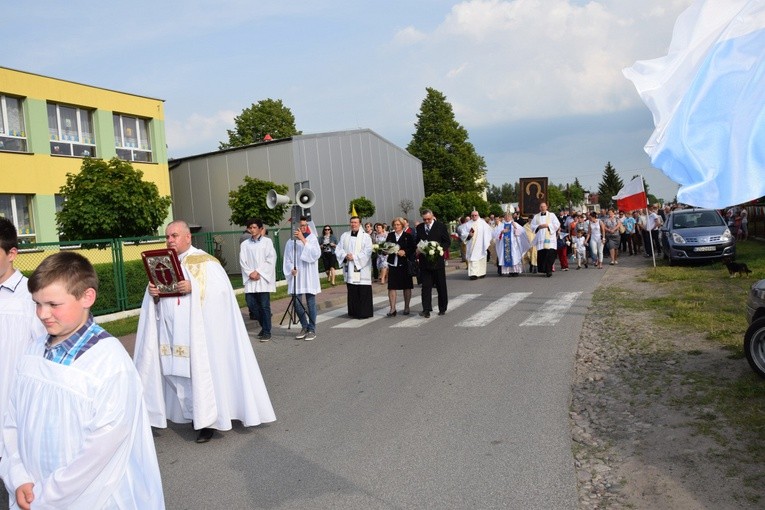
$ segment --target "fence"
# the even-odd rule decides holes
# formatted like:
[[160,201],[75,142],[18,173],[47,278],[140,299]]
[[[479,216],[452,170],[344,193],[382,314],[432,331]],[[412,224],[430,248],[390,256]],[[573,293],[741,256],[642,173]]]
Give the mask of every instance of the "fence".
[[[140,307],[147,286],[147,279],[140,252],[165,247],[164,236],[148,237],[123,238],[25,244],[20,246],[20,251],[14,263],[21,272],[29,276],[45,257],[62,250],[75,251],[83,255],[95,266],[99,279],[98,297],[92,311],[94,315],[101,315]],[[239,261],[240,242],[250,235],[242,231],[222,231],[192,234],[192,244],[217,258],[225,269],[235,289],[243,286]],[[268,235],[272,240],[277,254],[276,272],[278,281],[285,279],[282,269],[284,247],[292,234],[289,228],[269,230]],[[348,229],[348,225],[331,225],[338,240],[341,234]],[[320,263],[319,272],[324,270]]]

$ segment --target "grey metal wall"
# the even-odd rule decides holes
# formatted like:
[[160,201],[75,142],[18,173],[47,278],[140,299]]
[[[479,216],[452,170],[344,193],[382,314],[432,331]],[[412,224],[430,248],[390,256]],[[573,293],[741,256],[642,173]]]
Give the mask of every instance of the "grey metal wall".
[[[288,185],[290,198],[294,198],[294,183],[307,180],[318,199],[311,211],[316,224],[348,224],[348,203],[353,199],[364,195],[375,204],[377,214],[364,220],[390,223],[393,217],[401,215],[400,203],[402,199],[410,199],[415,207],[408,215],[413,224],[424,197],[424,190],[421,161],[370,130],[359,130],[296,136],[289,140],[281,140],[183,158],[170,162],[170,178],[174,217],[202,227],[202,231],[228,231],[240,228],[229,223],[228,193],[241,185],[245,176]],[[238,246],[230,246],[224,246],[226,258],[230,261],[238,259]]]
[[317,224],[342,224],[348,221],[348,204],[353,199],[364,195],[375,204],[376,213],[369,221],[391,222],[393,217],[401,215],[400,203],[402,199],[410,199],[416,207],[409,213],[410,219],[417,213],[424,197],[424,190],[421,161],[404,150],[394,145],[370,130],[355,130],[350,131],[297,136],[293,138],[293,147],[296,181],[310,180],[311,189],[317,194],[317,205],[312,208],[313,217]]

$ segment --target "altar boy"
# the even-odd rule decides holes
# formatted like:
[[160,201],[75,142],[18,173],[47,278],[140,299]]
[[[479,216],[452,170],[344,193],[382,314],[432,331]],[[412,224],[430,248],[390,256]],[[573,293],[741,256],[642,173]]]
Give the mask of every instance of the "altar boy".
[[86,258],[74,252],[59,252],[45,259],[29,278],[28,286],[36,306],[36,312],[48,334],[33,342],[19,361],[2,430],[4,441],[0,473],[10,494],[12,508],[100,509],[105,508],[138,509],[165,509],[158,463],[139,378],[131,359],[119,341],[94,322],[90,309],[96,300],[98,281],[94,268]]

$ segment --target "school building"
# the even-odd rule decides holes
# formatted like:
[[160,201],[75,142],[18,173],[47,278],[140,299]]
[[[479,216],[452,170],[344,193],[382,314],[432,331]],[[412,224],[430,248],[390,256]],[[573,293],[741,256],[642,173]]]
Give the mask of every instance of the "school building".
[[92,157],[107,160],[117,157],[131,162],[134,168],[143,172],[144,180],[155,183],[161,196],[171,195],[166,147],[163,100],[126,93],[6,68],[0,67],[0,204],[0,215],[14,222],[24,243],[54,242],[59,240],[55,214],[63,202],[58,190],[66,183],[66,174],[79,172],[84,157]]

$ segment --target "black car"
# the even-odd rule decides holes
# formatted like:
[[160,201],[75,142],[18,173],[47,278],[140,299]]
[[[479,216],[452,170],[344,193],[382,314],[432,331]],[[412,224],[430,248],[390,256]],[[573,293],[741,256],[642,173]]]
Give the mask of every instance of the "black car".
[[749,325],[744,338],[744,350],[748,361],[753,370],[762,377],[765,377],[765,278],[753,284],[750,290],[746,306],[747,321]]
[[723,218],[718,211],[711,209],[680,209],[670,213],[665,224],[661,229],[661,241],[664,259],[668,259],[670,266],[680,261],[702,260],[719,260],[725,258],[735,259],[735,247],[736,241]]

